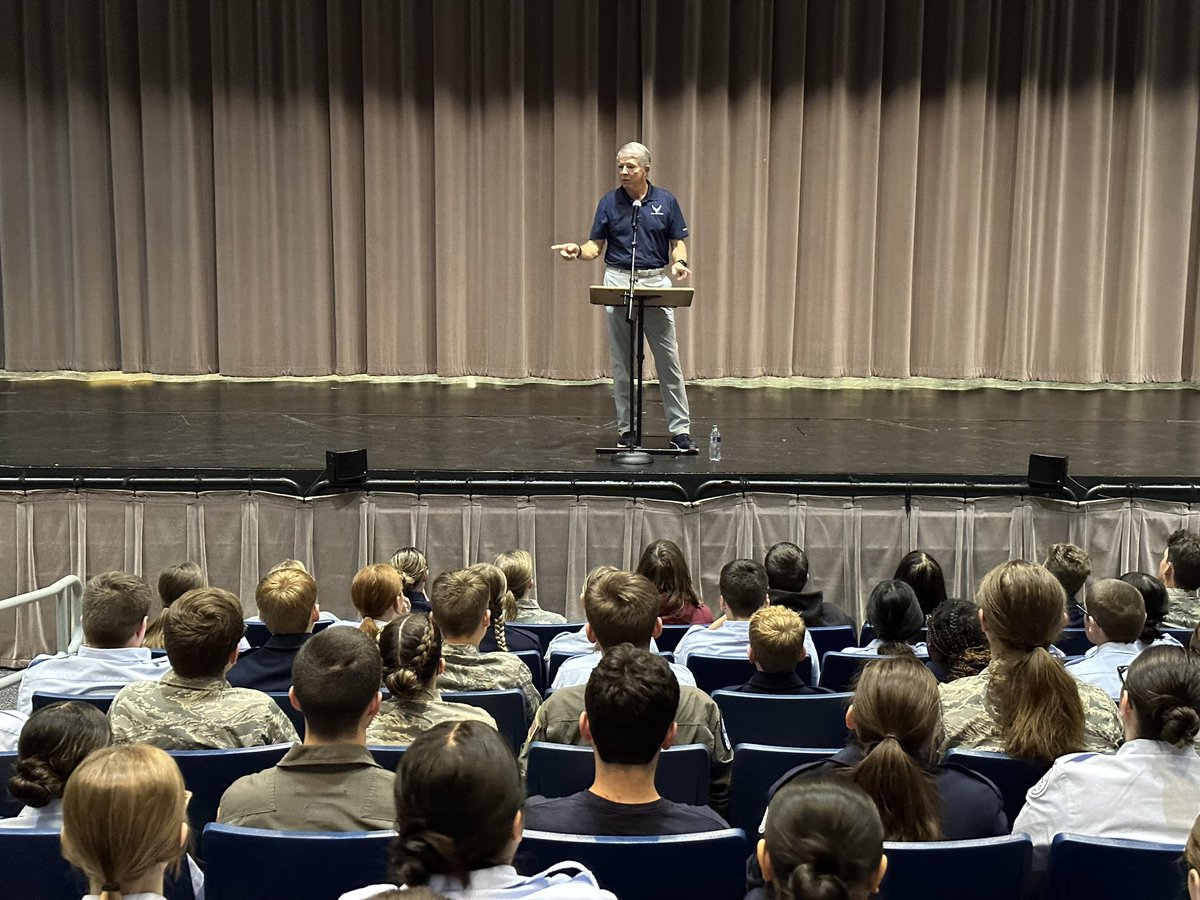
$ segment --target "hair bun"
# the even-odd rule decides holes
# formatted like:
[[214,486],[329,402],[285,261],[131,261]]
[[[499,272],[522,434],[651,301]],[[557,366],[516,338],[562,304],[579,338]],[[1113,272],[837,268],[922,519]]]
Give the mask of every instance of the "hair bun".
[[22,801],[28,806],[39,808],[46,806],[51,800],[62,796],[66,781],[44,761],[37,758],[18,759],[8,784],[8,792],[16,799]]
[[801,863],[794,868],[782,886],[783,896],[789,900],[848,900],[850,894],[847,887],[839,876],[827,870],[818,870],[817,866],[810,863]]
[[1178,744],[1191,742],[1200,730],[1200,716],[1194,708],[1190,706],[1178,705],[1165,711],[1162,718],[1162,734],[1163,740],[1171,744]]

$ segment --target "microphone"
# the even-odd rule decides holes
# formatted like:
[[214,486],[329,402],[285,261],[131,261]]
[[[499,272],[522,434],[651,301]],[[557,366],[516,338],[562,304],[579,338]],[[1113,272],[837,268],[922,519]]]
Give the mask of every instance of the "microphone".
[[640,212],[642,205],[641,199],[632,201],[632,227],[635,231],[637,228]]

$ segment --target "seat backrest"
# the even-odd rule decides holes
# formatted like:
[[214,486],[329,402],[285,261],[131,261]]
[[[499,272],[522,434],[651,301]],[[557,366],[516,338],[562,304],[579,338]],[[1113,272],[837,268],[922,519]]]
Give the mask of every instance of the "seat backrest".
[[15,799],[9,794],[7,786],[17,759],[17,754],[14,750],[7,752],[0,752],[0,817],[10,817],[18,815],[24,807],[24,803]]
[[659,651],[668,652],[673,652],[677,647],[681,639],[692,626],[690,625],[663,625],[661,634],[655,638],[655,642]]
[[559,634],[569,632],[575,632],[582,628],[584,623],[549,624],[514,623],[514,627],[518,627],[538,638],[543,654],[552,639]]
[[266,770],[276,765],[288,751],[291,745],[281,744],[245,748],[179,751],[168,751],[181,770],[187,789],[193,793],[188,808],[189,823],[198,836],[204,825],[215,820],[222,795],[234,782],[243,776]]
[[1028,790],[1035,785],[1050,768],[1049,764],[1039,761],[1016,758],[1000,752],[959,750],[953,749],[946,753],[945,761],[966,767],[990,779],[1001,792],[1005,812],[1011,825],[1024,805]]
[[0,861],[3,865],[3,873],[0,877],[0,895],[7,900],[77,900],[81,895],[78,884],[70,866],[61,855],[59,834],[57,830],[27,829],[0,829]]
[[[262,647],[271,638],[271,633],[263,621],[256,621],[246,620],[245,625],[246,630],[245,639],[252,649]],[[332,620],[321,619],[314,623],[312,634],[318,633],[333,624]]]
[[545,683],[547,688],[553,685],[558,671],[566,660],[574,656],[584,655],[580,653],[559,651],[551,652],[548,664]]
[[401,745],[369,745],[368,749],[378,764],[389,771],[396,772],[407,746]]
[[764,744],[787,747],[843,747],[850,737],[845,724],[845,713],[851,698],[849,694],[773,695],[747,693],[735,691],[717,691],[711,696],[720,709],[727,734],[732,744],[747,743]]
[[303,713],[292,705],[288,692],[265,692],[287,716],[295,728],[298,736],[303,739],[305,732]]
[[539,694],[545,690],[545,677],[541,652],[537,650],[525,650],[523,651],[516,651],[515,655],[523,661],[531,672],[533,683]]
[[746,656],[736,657],[721,657],[692,653],[687,656],[686,666],[696,678],[696,685],[700,690],[710,694],[719,689],[737,687],[746,683],[755,672],[755,667]]
[[1184,846],[1128,840],[1097,838],[1071,834],[1059,834],[1053,838],[1043,888],[1043,900],[1064,900],[1068,898],[1141,897],[1159,900],[1187,900],[1187,869],[1181,858]]
[[[528,796],[565,797],[586,789],[593,783],[595,771],[593,749],[589,746],[562,745],[537,741],[530,744],[526,782]],[[709,799],[710,761],[707,749],[704,745],[679,745],[660,752],[655,782],[659,794],[668,800],[693,805],[707,805]]]
[[533,874],[565,860],[577,861],[592,871],[601,886],[623,900],[660,900],[665,897],[700,898],[707,900],[739,900],[745,894],[745,867],[748,850],[744,833],[738,829],[728,829],[709,833],[655,837],[626,837],[566,835],[534,831],[525,832],[514,863],[523,874]]
[[820,626],[807,629],[807,634],[811,636],[816,652],[817,658],[821,659],[826,652],[837,652],[852,646],[857,646],[857,639],[853,627],[849,625],[838,625],[836,626]]
[[1160,627],[1160,631],[1165,635],[1169,635],[1175,638],[1180,644],[1186,648],[1189,646],[1193,631],[1192,629],[1168,627]]
[[[864,647],[877,637],[873,626],[870,622],[865,622],[860,631],[858,642],[858,646]],[[925,642],[927,639],[927,628],[924,627],[920,629],[919,637],[915,640],[919,642]],[[842,646],[850,646],[850,643]]]
[[821,662],[819,683],[821,687],[840,692],[849,691],[859,668],[866,663],[879,658],[874,655],[836,652],[830,652],[823,655]]
[[486,710],[496,721],[499,731],[510,743],[518,754],[530,727],[526,717],[523,692],[518,689],[503,690],[459,692],[442,692],[442,699],[446,701],[470,704]]
[[211,900],[238,900],[249,897],[286,897],[290,900],[324,900],[366,885],[386,882],[389,847],[395,833],[390,831],[336,833],[271,831],[210,823],[204,830],[206,896]]
[[878,897],[882,900],[959,900],[968,896],[973,900],[1011,900],[1024,897],[1032,856],[1032,844],[1028,835],[1020,834],[978,840],[916,843],[885,842],[884,851],[888,859],[888,866]]
[[1088,639],[1084,628],[1064,628],[1053,644],[1068,657],[1081,656],[1087,653],[1093,645]]
[[114,694],[98,695],[78,695],[54,693],[33,692],[32,697],[32,709],[37,710],[54,703],[72,701],[78,701],[92,704],[106,714],[115,696]]
[[750,743],[735,744],[733,762],[728,820],[732,827],[741,828],[753,841],[756,837],[770,798],[768,794],[771,786],[789,771],[797,766],[826,759],[841,748],[793,748]]

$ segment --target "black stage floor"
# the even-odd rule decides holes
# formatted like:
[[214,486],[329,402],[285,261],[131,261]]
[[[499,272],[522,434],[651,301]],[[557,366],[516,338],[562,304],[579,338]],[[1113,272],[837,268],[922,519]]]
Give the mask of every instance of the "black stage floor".
[[[1029,452],[1069,455],[1071,476],[1083,483],[1186,482],[1197,479],[1200,438],[1200,394],[1190,387],[1095,390],[895,387],[847,388],[689,386],[699,456],[659,459],[633,470],[596,455],[593,448],[616,440],[609,385],[600,384],[337,380],[246,382],[217,379],[174,381],[110,377],[94,379],[0,378],[0,487],[11,489],[22,474],[30,487],[79,477],[89,484],[135,476],[130,486],[151,488],[154,477],[289,478],[306,488],[318,477],[326,450],[367,447],[372,479],[561,479],[571,481],[675,481],[694,496],[698,486],[713,479],[1018,483],[1024,480]],[[649,386],[646,418],[649,446],[667,446],[657,386]],[[723,460],[711,463],[706,452],[708,430],[716,422],[723,436]]]

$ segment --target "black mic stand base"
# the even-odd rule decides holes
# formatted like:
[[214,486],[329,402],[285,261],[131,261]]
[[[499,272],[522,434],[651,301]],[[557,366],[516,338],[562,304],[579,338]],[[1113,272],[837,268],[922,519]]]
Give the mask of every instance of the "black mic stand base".
[[[643,466],[651,464],[653,460],[652,455],[644,450],[636,449],[623,449],[612,452],[611,459],[614,464],[625,466]],[[599,447],[596,452],[601,452]]]

